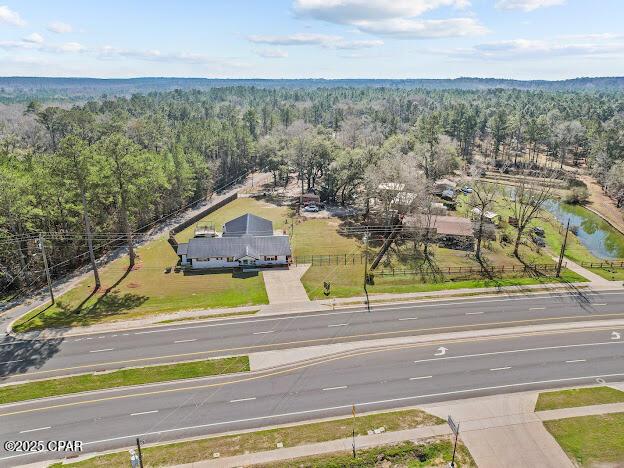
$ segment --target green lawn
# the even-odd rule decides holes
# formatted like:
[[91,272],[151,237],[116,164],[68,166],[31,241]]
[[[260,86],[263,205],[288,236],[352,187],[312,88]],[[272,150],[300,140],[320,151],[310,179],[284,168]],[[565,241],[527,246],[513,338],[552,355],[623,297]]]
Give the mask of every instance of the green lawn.
[[100,374],[88,374],[62,378],[37,381],[0,387],[0,404],[75,393],[126,386],[185,379],[249,371],[249,360],[247,356],[187,362],[175,364],[126,369]]
[[[374,285],[368,285],[368,291],[371,295],[383,293],[406,293],[473,288],[477,288],[547,284],[558,282],[584,282],[588,280],[573,272],[564,268],[561,278],[524,276],[495,278],[494,279],[480,278],[466,279],[461,277],[457,279],[450,277],[443,281],[432,282],[430,279],[412,275],[374,276]],[[311,299],[322,299],[328,297],[352,297],[364,295],[363,285],[364,265],[356,265],[347,267],[343,266],[311,266],[302,278],[302,282],[308,294]],[[323,285],[327,280],[331,285],[330,295],[325,297]]]
[[544,422],[545,427],[553,436],[562,448],[574,462],[580,466],[610,466],[615,467],[624,466],[624,413],[569,418]]
[[[448,466],[452,458],[453,446],[451,440],[439,438],[439,439],[417,444],[410,441],[403,442],[399,444],[383,446],[357,451],[357,455],[354,459],[351,453],[337,453],[296,459],[280,462],[274,462],[267,464],[252,465],[256,468],[299,468],[304,467],[327,468],[370,468],[379,466],[416,468],[421,467],[439,467]],[[455,462],[455,467],[477,467],[466,447],[460,442],[457,447]],[[383,460],[387,464],[381,464],[379,460]]]
[[624,392],[618,390],[611,387],[601,386],[603,387],[596,387],[572,389],[540,393],[536,405],[535,411],[539,411],[575,407],[624,402]]
[[[197,462],[212,458],[213,453],[218,452],[224,457],[242,454],[246,451],[253,453],[277,448],[276,443],[281,442],[286,447],[333,440],[350,437],[352,433],[353,423],[352,417],[334,420],[272,429],[196,440],[144,448],[143,455],[146,466],[166,466]],[[443,420],[417,409],[397,411],[360,416],[356,416],[355,427],[357,435],[366,435],[368,430],[384,426],[387,431],[395,431],[424,426],[443,424]],[[81,462],[68,464],[72,467],[124,466],[128,461],[127,451],[98,456]]]

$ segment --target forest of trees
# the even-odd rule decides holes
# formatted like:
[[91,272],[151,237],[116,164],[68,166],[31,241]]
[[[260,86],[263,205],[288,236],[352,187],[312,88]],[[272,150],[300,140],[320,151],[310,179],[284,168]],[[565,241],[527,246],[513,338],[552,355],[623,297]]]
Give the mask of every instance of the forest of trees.
[[123,236],[195,201],[253,169],[271,171],[275,185],[282,184],[295,173],[303,190],[316,188],[324,200],[346,204],[381,177],[400,176],[405,165],[414,166],[431,181],[459,168],[465,170],[477,161],[495,167],[515,165],[549,166],[553,168],[584,164],[620,206],[624,204],[624,92],[529,91],[496,89],[478,91],[364,87],[283,88],[225,87],[206,90],[178,90],[89,101],[71,106],[42,104],[36,101],[0,105],[0,295],[24,288],[42,279],[36,237],[43,232],[52,240],[48,253],[56,276],[88,261],[88,240],[93,240],[97,254],[112,237]]

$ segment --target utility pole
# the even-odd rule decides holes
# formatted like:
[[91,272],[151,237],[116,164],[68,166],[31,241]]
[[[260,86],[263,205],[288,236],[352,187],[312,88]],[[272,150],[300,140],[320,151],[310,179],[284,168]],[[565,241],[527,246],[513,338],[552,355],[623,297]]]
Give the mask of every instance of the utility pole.
[[39,238],[39,245],[40,249],[43,259],[44,267],[46,275],[49,292],[52,304],[56,303],[55,302],[51,279],[49,268],[47,260],[47,256],[45,250],[44,239],[43,234],[40,233]]
[[352,448],[353,458],[356,458],[355,434],[356,409],[354,404],[352,404],[353,425],[352,432]]
[[556,277],[560,277],[561,270],[564,256],[567,242],[568,235],[570,223],[569,217],[568,219],[565,234],[561,249],[556,272]]
[[138,452],[139,464],[140,468],[143,468],[142,454],[141,449],[140,440],[137,436],[136,441]]
[[366,298],[366,303],[368,312],[370,312],[371,311],[370,306],[369,296],[367,288],[368,278],[368,269],[367,265],[368,261],[368,235],[367,232],[364,236],[365,250],[365,258],[364,281],[364,290]]

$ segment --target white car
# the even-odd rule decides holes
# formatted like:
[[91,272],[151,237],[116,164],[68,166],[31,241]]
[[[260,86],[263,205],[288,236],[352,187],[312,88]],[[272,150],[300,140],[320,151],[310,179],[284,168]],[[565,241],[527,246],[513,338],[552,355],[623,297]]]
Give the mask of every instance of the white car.
[[308,205],[304,207],[304,211],[307,212],[319,212],[319,208],[315,205]]

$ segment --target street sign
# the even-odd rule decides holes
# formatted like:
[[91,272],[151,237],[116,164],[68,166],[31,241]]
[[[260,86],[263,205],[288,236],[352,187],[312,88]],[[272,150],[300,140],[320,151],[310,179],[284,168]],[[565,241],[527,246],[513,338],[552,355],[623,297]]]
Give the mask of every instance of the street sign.
[[140,462],[139,458],[134,449],[130,449],[129,451],[130,455],[130,459],[132,468],[137,468],[140,466]]
[[459,432],[459,424],[455,423],[450,414],[447,419],[448,424],[452,431],[455,436],[457,436]]

